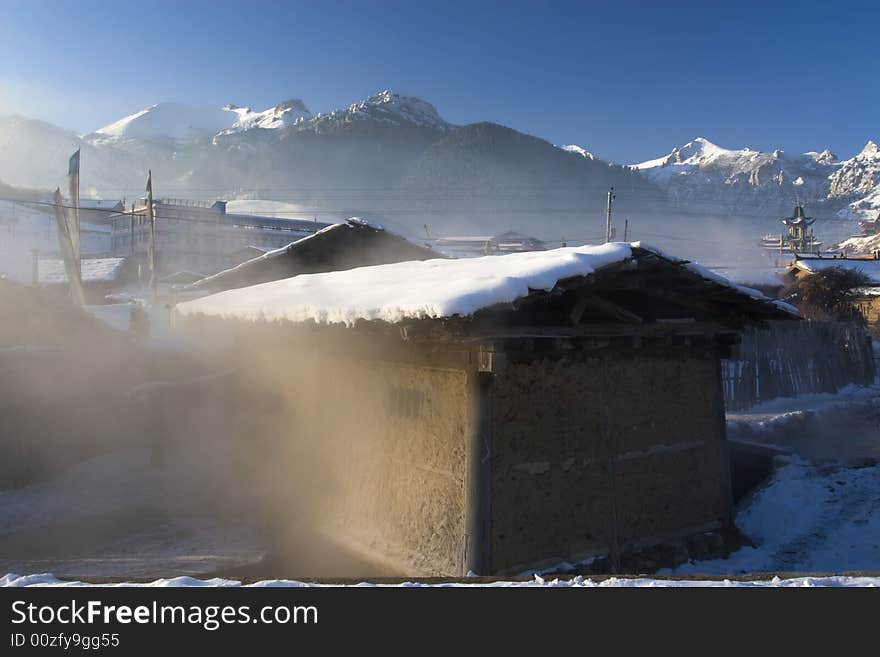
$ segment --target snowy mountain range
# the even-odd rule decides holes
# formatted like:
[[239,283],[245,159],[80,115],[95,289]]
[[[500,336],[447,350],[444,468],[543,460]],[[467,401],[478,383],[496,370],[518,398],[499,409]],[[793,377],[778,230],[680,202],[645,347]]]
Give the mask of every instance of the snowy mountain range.
[[551,232],[592,237],[597,228],[584,218],[601,214],[608,186],[617,190],[616,209],[632,217],[673,215],[686,223],[706,217],[747,219],[778,231],[778,218],[790,212],[796,198],[806,205],[809,213],[839,226],[839,233],[852,232],[855,221],[880,212],[880,152],[872,141],[858,154],[843,161],[827,150],[798,153],[721,148],[701,136],[654,159],[632,165],[618,165],[600,160],[581,145],[559,146],[493,123],[455,125],[444,120],[430,102],[385,90],[349,106],[324,113],[314,113],[297,97],[263,110],[239,106],[195,107],[178,103],[157,103],[82,136],[26,117],[0,117],[0,181],[19,187],[50,189],[63,184],[68,155],[81,147],[83,195],[130,199],[142,193],[146,168],[153,169],[154,186],[162,195],[208,198],[256,198],[291,202],[326,213],[379,215],[386,223],[422,227],[426,218],[437,224],[532,231],[537,220]]
[[714,209],[735,214],[787,212],[798,199],[816,212],[851,220],[873,217],[880,209],[880,161],[877,144],[870,140],[860,153],[847,160],[841,160],[828,150],[791,154],[778,150],[762,152],[747,148],[735,150],[724,149],[701,136],[684,145],[675,148],[667,155],[630,166],[664,189],[673,205]]

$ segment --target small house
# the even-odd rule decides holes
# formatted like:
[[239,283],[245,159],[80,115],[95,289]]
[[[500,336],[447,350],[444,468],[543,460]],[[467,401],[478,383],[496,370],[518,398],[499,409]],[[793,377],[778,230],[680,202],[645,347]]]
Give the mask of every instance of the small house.
[[869,280],[868,284],[853,290],[853,302],[856,308],[865,320],[869,332],[873,335],[880,335],[880,259],[876,254],[868,256],[813,256],[799,255],[791,264],[789,268],[789,276],[796,279],[806,276],[831,268],[841,268],[859,272],[865,275]]
[[611,244],[467,259],[408,262],[297,277],[214,294],[175,307],[174,324],[199,336],[229,336],[222,347],[259,407],[240,406],[247,441],[267,432],[295,449],[287,461],[274,453],[263,467],[280,468],[285,479],[308,481],[321,492],[311,515],[317,531],[402,575],[447,575],[515,573],[541,565],[610,555],[613,564],[626,552],[724,527],[731,522],[732,508],[720,361],[736,349],[742,327],[770,320],[798,319],[796,309],[733,284],[703,268],[639,244]]

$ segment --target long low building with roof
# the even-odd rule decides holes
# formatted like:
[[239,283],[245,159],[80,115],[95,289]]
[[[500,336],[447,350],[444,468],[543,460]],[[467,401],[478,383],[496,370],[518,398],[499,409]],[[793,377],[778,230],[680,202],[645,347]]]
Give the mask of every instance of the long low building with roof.
[[[279,248],[331,225],[315,220],[232,213],[228,213],[225,201],[201,201],[162,199],[154,201],[155,235],[155,258],[157,271],[163,276],[180,271],[195,271],[204,274],[212,274],[230,266],[230,259],[233,254],[249,247],[264,249]],[[140,199],[130,210],[110,216],[112,251],[114,255],[131,257],[142,265],[142,271],[146,271],[150,241],[150,229],[146,199]]]
[[[260,444],[265,478],[291,486],[282,504],[296,521],[401,575],[453,575],[517,572],[555,562],[607,557],[615,568],[630,551],[729,526],[732,510],[720,362],[734,351],[744,326],[799,318],[796,309],[642,244],[614,243],[471,259],[406,262],[300,276],[222,292],[175,306],[174,323],[238,368],[242,395],[254,402],[239,404],[243,444]],[[293,502],[306,496],[313,501],[306,511]]]

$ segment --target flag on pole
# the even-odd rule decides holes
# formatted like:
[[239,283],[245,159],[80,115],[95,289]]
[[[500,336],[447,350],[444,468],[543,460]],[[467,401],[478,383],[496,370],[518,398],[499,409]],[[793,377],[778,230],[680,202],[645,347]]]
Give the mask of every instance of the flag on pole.
[[78,150],[69,158],[69,166],[68,175],[70,176],[79,175],[80,161],[80,149],[76,149]]
[[81,273],[79,267],[79,263],[75,257],[69,229],[70,221],[64,210],[60,190],[56,188],[53,198],[57,229],[57,235],[60,249],[63,259],[72,298],[79,305],[84,305],[84,296],[81,284]]
[[78,212],[80,196],[80,149],[79,149],[69,158],[68,179],[70,205],[69,212],[66,213],[68,224],[68,230],[73,248],[74,257],[79,268],[80,252],[80,225]]

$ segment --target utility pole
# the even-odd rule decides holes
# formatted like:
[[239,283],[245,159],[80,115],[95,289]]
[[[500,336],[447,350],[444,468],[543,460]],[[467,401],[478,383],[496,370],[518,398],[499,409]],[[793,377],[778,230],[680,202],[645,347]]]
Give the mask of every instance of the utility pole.
[[153,205],[153,196],[151,176],[151,170],[149,170],[146,189],[147,193],[147,213],[149,225],[149,268],[150,276],[149,283],[150,291],[153,302],[155,302],[157,297],[156,288],[156,253],[155,230],[155,219]]
[[613,186],[611,187],[608,192],[607,196],[605,230],[605,243],[610,242],[612,238],[612,204],[615,198]]
[[623,240],[624,242],[628,242],[628,219],[626,219],[625,222],[624,232],[624,236]]

